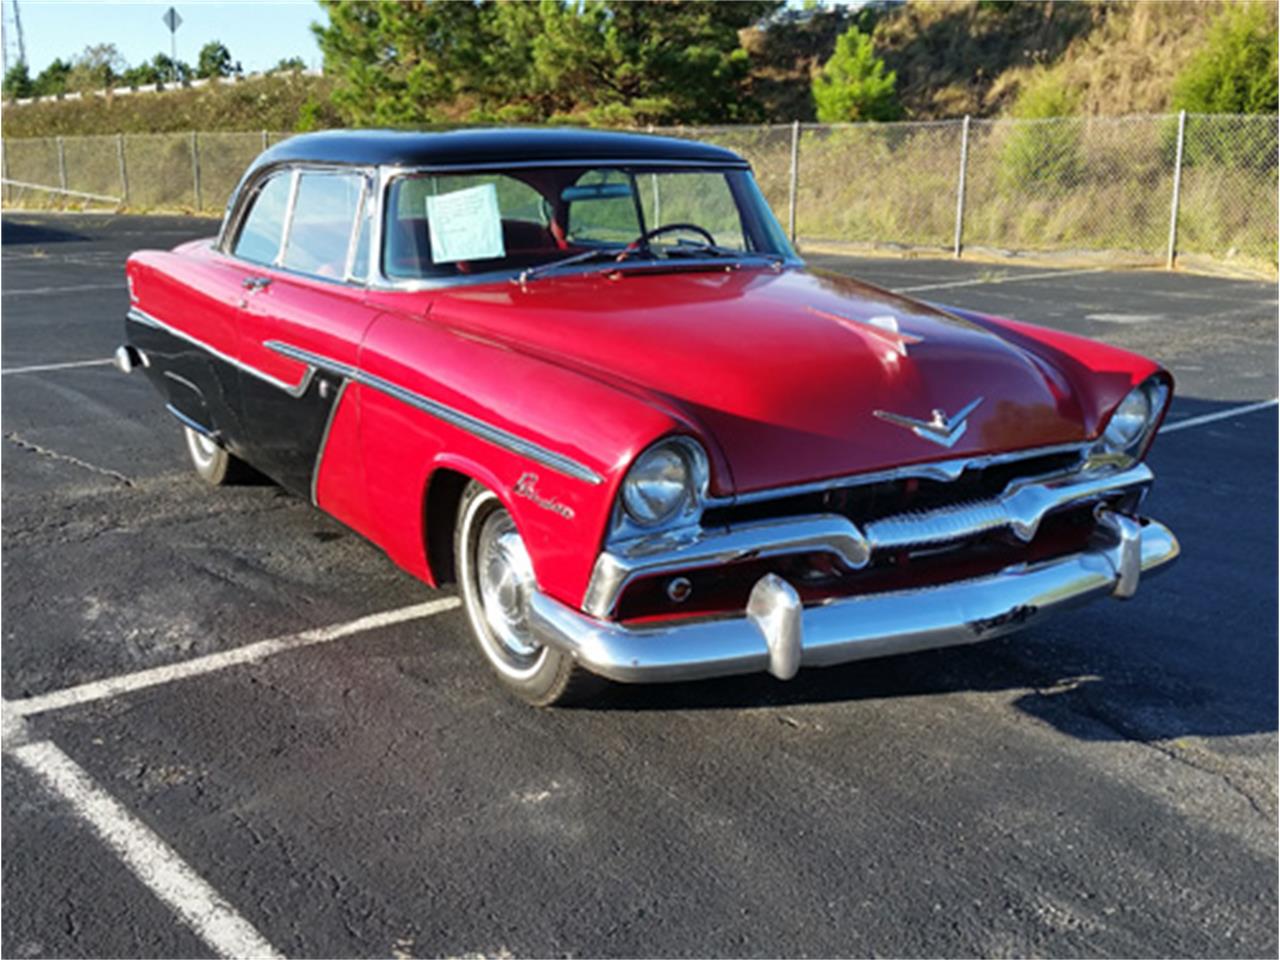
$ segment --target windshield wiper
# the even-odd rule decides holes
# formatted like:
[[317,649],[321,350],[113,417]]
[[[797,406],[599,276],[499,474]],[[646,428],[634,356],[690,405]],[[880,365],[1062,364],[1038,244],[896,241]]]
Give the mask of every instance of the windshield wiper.
[[518,282],[523,284],[561,268],[602,258],[609,258],[619,262],[631,255],[634,251],[600,248],[584,251],[559,260],[553,261],[523,270],[518,276]]
[[669,256],[675,253],[683,254],[688,253],[696,255],[708,255],[734,259],[751,257],[764,259],[772,263],[782,263],[785,258],[781,255],[773,252],[740,250],[704,243],[680,243],[663,251]]

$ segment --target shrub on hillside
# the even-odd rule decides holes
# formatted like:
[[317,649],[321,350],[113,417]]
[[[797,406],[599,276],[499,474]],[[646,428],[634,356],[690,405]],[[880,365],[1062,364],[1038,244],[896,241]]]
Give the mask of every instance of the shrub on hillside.
[[825,123],[897,120],[901,115],[901,108],[896,93],[896,71],[886,71],[884,61],[875,55],[872,38],[853,25],[837,39],[835,51],[813,81],[812,93],[819,121]]
[[[1175,82],[1173,105],[1192,114],[1275,114],[1280,104],[1280,89],[1277,85],[1278,50],[1275,5],[1259,3],[1246,3],[1226,8],[1213,23],[1204,46],[1186,66]],[[1276,166],[1277,134],[1276,124],[1242,123],[1193,116],[1188,118],[1183,158],[1185,167],[1210,164],[1273,172]],[[1170,122],[1168,136],[1170,152],[1176,140],[1176,125]]]
[[1242,3],[1225,8],[1210,29],[1203,47],[1186,66],[1175,81],[1173,102],[1174,108],[1194,113],[1218,113],[1231,114],[1276,113],[1280,99],[1277,84],[1278,43],[1275,5],[1267,3]]
[[1012,111],[1013,118],[1027,122],[1014,126],[1007,138],[1001,154],[1001,178],[1009,188],[1036,189],[1046,185],[1065,186],[1078,180],[1082,167],[1079,125],[1062,119],[1071,116],[1077,107],[1078,96],[1051,73],[1042,71],[1033,75],[1019,96]]

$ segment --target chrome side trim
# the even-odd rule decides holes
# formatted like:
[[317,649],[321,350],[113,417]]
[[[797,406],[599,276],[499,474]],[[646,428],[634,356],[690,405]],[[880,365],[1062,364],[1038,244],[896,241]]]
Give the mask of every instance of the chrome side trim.
[[285,257],[291,231],[300,183],[300,169],[295,166],[291,172],[291,179],[285,214],[282,226],[281,239],[275,256],[272,261],[271,266],[280,267]]
[[1027,479],[1015,481],[996,499],[950,505],[932,510],[904,513],[865,524],[866,537],[874,550],[944,543],[1007,527],[1022,541],[1028,542],[1034,538],[1044,516],[1070,503],[1090,499],[1116,490],[1149,483],[1155,478],[1146,464],[1139,464],[1126,470],[1067,476],[1048,480]]
[[953,481],[967,470],[1074,451],[1083,462],[1092,444],[1087,442],[1074,442],[996,454],[989,454],[897,467],[889,469],[742,493],[707,502],[707,508],[733,506],[902,479],[915,478],[948,482]]
[[[815,667],[986,640],[1021,629],[1049,613],[1113,593],[1125,575],[1112,546],[1099,545],[1073,555],[1039,564],[1011,566],[993,575],[926,588],[850,597],[796,609],[788,592],[762,577],[747,609],[726,618],[632,627],[587,616],[536,590],[529,595],[528,617],[541,641],[569,653],[587,669],[620,682],[662,682],[770,671],[780,676],[791,672],[791,656],[798,656],[798,666]],[[1132,521],[1140,538],[1130,555],[1145,576],[1168,566],[1181,552],[1173,533],[1155,521]]]
[[203,391],[194,383],[190,380],[170,370],[164,370],[163,376],[187,388],[199,396],[203,398]]
[[375,389],[496,445],[528,458],[562,474],[595,485],[603,483],[603,477],[588,467],[570,458],[464,413],[352,366],[279,341],[267,341],[262,345],[279,354],[307,365],[299,384],[291,385],[259,370],[160,320],[136,307],[131,307],[128,313],[129,319],[167,332],[256,377],[298,399],[305,393],[318,370],[324,370]]
[[351,232],[344,262],[343,279],[347,284],[354,281],[352,274],[358,243],[363,221],[369,216],[369,212],[366,208],[371,195],[371,184],[369,176],[360,176],[361,185]]
[[166,332],[259,379],[295,398],[301,397],[307,391],[315,371],[309,367],[305,370],[301,379],[296,385],[279,379],[221,351],[196,337],[160,320],[137,307],[129,307],[128,319]]
[[1106,494],[1149,485],[1154,476],[1144,463],[1126,470],[1070,475],[1044,480],[1013,481],[1000,498],[883,518],[866,524],[862,530],[845,516],[830,514],[778,518],[713,529],[694,527],[612,545],[597,558],[581,609],[591,617],[611,617],[626,585],[639,577],[676,573],[743,560],[807,553],[832,553],[853,571],[866,566],[875,551],[944,543],[1007,527],[1024,541],[1032,540],[1045,516],[1071,503],[1088,501]]
[[189,428],[215,442],[219,442],[219,432],[209,428],[183,413],[171,404],[166,404],[165,409],[181,423]]
[[363,370],[279,341],[264,342],[266,347],[282,355],[308,364],[311,372],[321,368],[376,390],[496,445],[530,459],[562,474],[595,485],[603,483],[603,477],[588,467],[570,458],[443,404]]
[[583,610],[589,615],[603,618],[611,615],[625,586],[636,578],[717,566],[732,562],[800,553],[828,553],[837,557],[851,569],[859,569],[869,562],[871,549],[866,539],[854,524],[842,516],[832,514],[767,520],[714,531],[691,528],[618,546],[617,552],[605,551],[597,558],[583,603]]
[[310,486],[310,498],[313,505],[319,507],[317,492],[321,466],[332,426],[337,414],[347,387],[351,380],[343,379],[331,407],[324,426],[315,458]]

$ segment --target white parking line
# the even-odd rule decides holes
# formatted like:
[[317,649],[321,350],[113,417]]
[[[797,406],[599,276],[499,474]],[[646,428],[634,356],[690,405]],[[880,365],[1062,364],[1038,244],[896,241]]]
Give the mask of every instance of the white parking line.
[[907,293],[949,288],[988,285],[996,285],[1031,280],[1046,279],[1107,272],[1108,268],[1099,268],[1060,270],[986,278],[978,278],[960,281],[938,283],[898,288],[893,289],[894,293]]
[[100,359],[84,360],[14,367],[0,369],[0,375],[33,373],[85,367],[108,365],[114,362],[109,358]]
[[458,607],[461,603],[455,596],[370,615],[346,623],[311,629],[302,632],[180,662],[95,681],[21,700],[7,701],[5,706],[14,715],[23,717],[116,697],[143,689],[259,661],[275,654],[331,641],[369,630],[432,616]]
[[1280,398],[1277,398],[1210,413],[1164,424],[1159,432],[1163,434],[1239,416],[1276,406],[1280,402]]
[[85,284],[56,287],[47,287],[0,291],[0,295],[4,297],[17,296],[38,296],[65,293],[113,289],[124,289],[126,284],[121,282],[106,284]]
[[262,935],[147,826],[135,818],[113,797],[97,785],[84,770],[51,741],[40,741],[15,747],[10,754],[42,782],[48,789],[62,798],[150,891],[170,908],[217,956],[229,958],[274,958],[282,956]]

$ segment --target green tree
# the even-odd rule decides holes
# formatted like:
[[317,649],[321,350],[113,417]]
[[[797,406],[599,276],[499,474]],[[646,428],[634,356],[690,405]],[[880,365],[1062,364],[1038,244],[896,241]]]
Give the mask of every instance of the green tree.
[[325,72],[338,80],[333,99],[348,121],[399,124],[461,119],[545,119],[569,117],[606,122],[699,122],[756,118],[758,111],[743,90],[749,62],[738,38],[739,31],[779,6],[777,0],[719,3],[684,0],[638,3],[609,0],[542,0],[538,3],[452,2],[364,3],[351,0],[322,0],[329,23],[312,25],[325,59]]
[[152,59],[151,64],[159,78],[159,82],[173,84],[189,82],[193,75],[190,65],[181,60],[175,60],[162,52],[156,54]]
[[706,3],[695,0],[641,3],[590,1],[579,4],[544,0],[539,9],[543,28],[532,40],[533,74],[538,90],[554,94],[561,114],[585,114],[587,119],[617,122],[688,123],[728,122],[760,119],[760,109],[745,93],[750,61],[738,34],[778,8],[775,2]]
[[482,3],[379,0],[326,0],[322,4],[330,22],[312,26],[324,58],[325,72],[338,78],[332,101],[349,121],[357,124],[400,125],[447,119],[446,108],[473,85],[483,63],[482,49],[487,38],[484,23],[492,13],[489,6]]
[[19,61],[5,72],[3,80],[3,96],[8,99],[17,99],[31,97],[33,89],[33,83],[31,79],[28,66],[25,61]]
[[200,49],[194,75],[201,78],[226,77],[239,72],[239,64],[234,63],[227,47],[219,41],[214,40],[207,43]]
[[68,92],[68,80],[73,68],[73,64],[56,57],[48,66],[37,75],[32,85],[33,96],[47,96]]
[[89,46],[77,57],[71,70],[67,77],[67,87],[73,90],[84,92],[109,88],[119,77],[126,64],[114,44],[104,43]]
[[124,84],[135,88],[154,85],[163,82],[164,78],[153,62],[149,61],[126,69],[121,75],[121,79]]
[[1238,3],[1227,6],[1212,24],[1201,48],[1190,60],[1175,81],[1173,103],[1174,108],[1194,113],[1276,113],[1280,102],[1280,89],[1277,85],[1278,54],[1276,8],[1273,3]]
[[835,51],[812,83],[812,93],[818,119],[825,123],[856,121],[889,121],[901,117],[901,107],[896,94],[896,71],[886,71],[884,61],[875,55],[873,39],[853,25],[837,39]]

